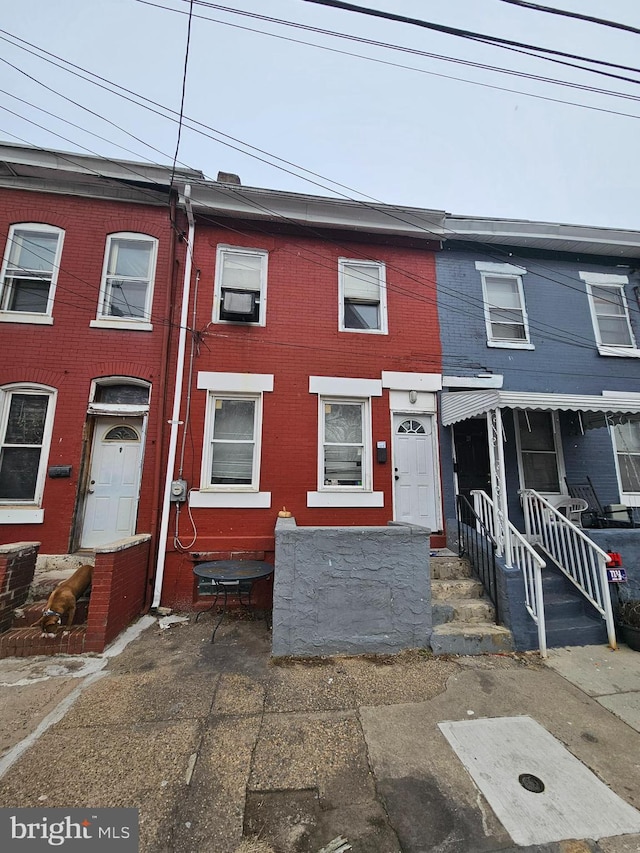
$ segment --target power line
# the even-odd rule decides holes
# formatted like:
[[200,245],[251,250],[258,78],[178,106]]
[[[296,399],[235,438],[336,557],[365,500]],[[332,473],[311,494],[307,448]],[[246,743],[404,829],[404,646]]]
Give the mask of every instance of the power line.
[[[589,90],[591,87],[530,73],[446,55],[439,54],[361,36],[357,36],[333,30],[224,6],[203,0],[195,0],[196,5],[274,24],[367,45],[437,60],[481,69],[558,85]],[[333,50],[327,46],[287,37],[261,30],[202,15],[195,15],[195,17],[222,25],[346,55],[373,61],[384,61],[345,51]],[[567,67],[634,84],[640,83],[637,79],[566,61],[543,56],[523,49],[506,48],[513,52]],[[151,0],[136,0],[138,3],[176,13],[187,15],[186,11],[162,5]],[[419,72],[431,73],[414,67],[393,63],[389,64]],[[620,95],[609,90],[599,90],[594,87],[593,91],[614,95]]]
[[[636,119],[640,116],[606,108],[529,92],[446,74],[336,48],[261,30],[202,15],[193,15],[197,18],[232,28],[254,33],[287,42],[306,46],[343,56],[351,57],[386,66],[423,74],[441,79],[450,80],[501,92],[518,95],[557,104],[567,105],[598,112]],[[555,79],[467,60],[427,52],[330,31],[305,26],[278,19],[273,19],[284,25],[314,30],[324,34],[372,45],[489,71],[575,89],[613,97],[635,100],[637,96],[605,89]],[[588,71],[634,83],[640,82],[629,78],[603,72],[566,62],[550,59],[550,61],[581,70]],[[136,0],[136,2],[178,14],[188,13],[147,0]],[[268,18],[253,13],[252,17]],[[213,5],[199,3],[198,5]],[[248,14],[239,11],[238,14]]]
[[184,64],[181,91],[181,95],[176,145],[173,161],[171,173],[170,185],[173,186],[174,179],[179,150],[183,121],[186,90],[187,75],[193,12],[193,0],[190,0],[186,40]]
[[[383,210],[385,211],[380,211],[387,215],[392,216],[391,217],[399,220],[400,221],[408,222],[408,220],[402,218],[390,212],[391,211]],[[553,281],[563,286],[570,287],[570,285],[565,284],[562,282],[560,282],[556,279],[554,279],[550,278],[549,280]],[[33,124],[43,129],[48,130],[47,128],[43,128],[43,126],[36,123],[28,119],[23,119]],[[54,134],[67,141],[72,143],[70,144],[75,144],[73,141],[66,138],[59,134]],[[564,330],[556,329],[553,328],[555,327],[549,327],[553,329],[556,334],[556,338],[557,336],[557,332],[562,332],[560,333],[564,334]],[[270,213],[276,216],[278,216],[277,212],[267,209],[269,208],[263,208],[266,210]],[[434,233],[427,229],[423,227],[420,229],[426,231],[429,233]],[[593,343],[589,340],[588,344],[590,349]],[[486,254],[490,254],[490,252],[485,248],[484,250]],[[503,250],[502,251],[503,254],[509,254]],[[91,150],[85,147],[85,151],[86,150],[90,151]],[[251,202],[255,206],[256,206],[252,199]],[[130,169],[130,171],[132,171],[135,175],[135,171]],[[141,139],[142,143],[143,144],[147,145],[146,144]],[[365,205],[367,206],[372,207],[374,206],[369,205]],[[18,115],[19,114],[13,113],[14,115]],[[379,210],[379,208],[372,208],[375,209]],[[14,111],[7,110],[7,111],[12,112]],[[94,154],[96,153],[94,152],[90,152]],[[242,152],[246,154],[248,152]],[[433,235],[437,237],[439,235]],[[545,278],[545,276],[540,276],[544,278]],[[2,107],[4,108],[2,109],[8,109],[6,108]],[[275,156],[273,155],[268,155],[271,156]],[[248,156],[252,156],[254,155],[250,155]],[[268,165],[272,165],[274,164],[270,164]],[[435,282],[431,282],[432,284]],[[572,289],[576,289],[578,288],[574,288]],[[289,220],[292,221],[293,223],[293,220]],[[582,293],[581,289],[580,292]],[[113,93],[116,94],[118,93]],[[226,143],[221,143],[224,144]],[[80,146],[83,147],[85,146]],[[145,177],[147,176],[142,176]],[[284,217],[279,217],[282,218]],[[414,224],[416,223],[411,223]],[[547,324],[542,324],[545,325]]]
[[566,52],[538,46],[505,38],[483,34],[464,29],[456,28],[368,7],[364,7],[338,0],[301,0],[314,4],[407,24],[503,48],[515,47],[533,51],[540,54],[548,54],[587,62],[613,68],[640,73],[640,68],[621,65]]
[[636,34],[640,34],[640,29],[633,26],[584,14],[542,5],[524,0],[500,0],[503,2],[515,6],[527,9],[570,18],[601,25]]

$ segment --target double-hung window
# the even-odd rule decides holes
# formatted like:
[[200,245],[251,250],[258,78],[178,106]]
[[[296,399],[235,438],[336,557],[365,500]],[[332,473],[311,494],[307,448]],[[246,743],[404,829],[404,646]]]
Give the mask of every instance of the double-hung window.
[[157,250],[157,239],[143,234],[124,232],[110,235],[107,239],[97,318],[92,324],[124,328],[150,329]]
[[586,284],[595,336],[600,354],[636,357],[640,356],[632,331],[624,287],[628,282],[628,276],[613,274],[585,273],[581,271],[580,276]]
[[354,487],[361,489],[367,485],[369,448],[365,442],[366,430],[368,419],[367,402],[322,399],[322,431],[323,485],[333,488]]
[[386,273],[385,266],[382,262],[354,260],[339,258],[339,331],[384,333],[388,332],[386,298]]
[[39,224],[19,224],[10,227],[0,281],[0,319],[5,321],[22,322],[51,323],[54,297],[64,233],[60,228]]
[[613,428],[616,455],[621,491],[624,498],[634,505],[640,504],[640,422],[629,422],[616,424]]
[[519,463],[522,488],[533,489],[543,494],[560,494],[563,472],[563,465],[559,435],[559,421],[556,413],[543,411],[530,410],[516,412]]
[[[6,505],[19,508],[40,507],[52,426],[55,395],[53,389],[29,385],[24,386],[12,385],[0,389],[0,521],[4,519]],[[21,516],[14,511],[6,520],[26,522],[43,520],[31,512]]]
[[272,374],[246,374],[200,371],[197,376],[197,388],[207,393],[200,486],[189,493],[190,506],[217,508],[225,507],[268,508],[271,504],[271,492],[261,491],[261,450],[264,394],[273,391],[274,378]]
[[209,442],[207,458],[203,472],[206,476],[204,482],[205,488],[236,488],[257,490],[259,479],[259,447],[258,436],[260,421],[260,396],[229,396],[210,393],[209,398],[209,425],[208,436]]
[[526,311],[522,276],[526,273],[525,269],[509,264],[476,262],[476,269],[481,272],[483,291],[484,312],[488,346],[506,348],[534,348],[530,341],[528,319]]
[[268,251],[227,246],[219,246],[217,251],[216,272],[214,290],[214,321],[225,322],[247,323],[264,326],[266,321],[266,296]]
[[382,393],[382,384],[379,380],[318,376],[311,376],[309,380],[310,393],[318,395],[318,475],[317,491],[307,493],[307,506],[312,507],[380,507],[384,505],[384,493],[373,491],[372,438],[371,410],[373,397],[379,397]]

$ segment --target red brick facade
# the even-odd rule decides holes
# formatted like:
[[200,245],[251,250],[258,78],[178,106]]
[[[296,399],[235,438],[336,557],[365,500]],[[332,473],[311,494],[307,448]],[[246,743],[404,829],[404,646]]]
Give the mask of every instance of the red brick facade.
[[[64,238],[53,308],[53,324],[0,322],[4,356],[0,368],[0,387],[13,383],[38,383],[58,391],[47,466],[71,465],[71,477],[56,479],[46,477],[42,501],[43,523],[30,524],[10,523],[0,517],[0,541],[7,542],[36,538],[41,542],[41,554],[65,554],[77,545],[77,529],[81,519],[82,471],[87,469],[91,435],[91,420],[87,411],[92,381],[111,376],[122,376],[147,381],[151,386],[136,532],[155,533],[162,478],[160,451],[164,428],[165,387],[170,378],[167,373],[167,353],[173,340],[170,323],[175,305],[174,287],[182,258],[180,246],[176,259],[174,233],[170,226],[168,205],[152,204],[84,198],[78,195],[3,189],[0,198],[0,231],[3,254],[11,225],[22,223],[46,224],[63,229]],[[90,322],[96,318],[107,236],[116,232],[135,232],[157,238],[158,244],[152,311],[153,331],[91,327]]]
[[[215,227],[204,217],[196,226],[194,262],[200,272],[196,327],[203,332],[193,366],[192,394],[184,473],[190,488],[199,489],[207,392],[197,388],[197,373],[205,371],[274,375],[273,391],[263,394],[263,407],[260,491],[271,492],[271,505],[268,509],[191,508],[197,531],[196,541],[186,510],[182,509],[179,524],[181,542],[190,546],[182,554],[169,538],[162,604],[192,608],[197,596],[192,571],[194,554],[209,552],[249,559],[258,551],[272,561],[274,549],[274,527],[278,511],[285,505],[300,525],[384,525],[393,518],[393,490],[392,443],[389,390],[371,400],[372,442],[385,441],[390,454],[386,463],[373,462],[373,490],[384,494],[384,506],[377,508],[308,508],[307,493],[318,488],[318,396],[309,390],[309,376],[346,377],[380,380],[382,371],[440,374],[441,366],[433,246],[399,246],[399,241],[354,239],[343,234],[325,238],[314,237],[309,230],[287,235],[253,229],[245,223],[229,222],[229,228]],[[211,322],[217,245],[221,244],[269,251],[266,326]],[[386,265],[388,334],[361,334],[338,330],[338,258],[382,261]],[[175,527],[173,508],[169,530]]]

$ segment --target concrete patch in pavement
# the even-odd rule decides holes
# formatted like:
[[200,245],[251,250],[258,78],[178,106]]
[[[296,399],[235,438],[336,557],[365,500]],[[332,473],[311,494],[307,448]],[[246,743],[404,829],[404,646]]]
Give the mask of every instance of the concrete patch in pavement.
[[640,691],[640,655],[627,647],[621,646],[615,651],[601,645],[553,649],[549,650],[547,665],[558,672],[569,681],[591,696],[599,696],[623,692]]
[[470,720],[439,723],[439,728],[516,844],[524,846],[578,838],[597,838],[640,831],[640,813],[616,795],[537,722],[525,715],[516,717],[477,718]]
[[640,732],[640,692],[634,692],[632,693],[623,693],[615,695],[604,696],[598,697],[598,702],[604,707],[610,710],[638,732]]

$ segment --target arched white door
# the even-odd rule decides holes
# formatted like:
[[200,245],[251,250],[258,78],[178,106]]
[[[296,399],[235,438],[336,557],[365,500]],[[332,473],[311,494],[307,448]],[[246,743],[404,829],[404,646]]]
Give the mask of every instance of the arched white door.
[[434,436],[433,437],[434,419],[432,415],[420,415],[394,414],[393,420],[394,432],[394,490],[395,520],[402,522],[424,526],[434,530],[439,530],[437,476],[435,465]]
[[132,535],[135,531],[140,484],[143,443],[143,418],[119,418],[108,417],[96,419],[91,456],[91,468],[86,497],[80,548],[90,548],[107,544]]

